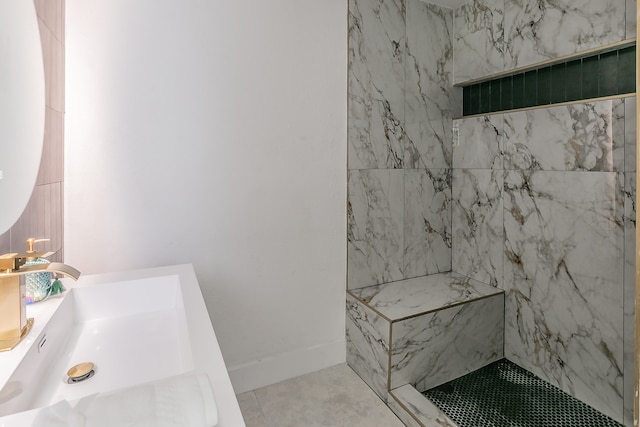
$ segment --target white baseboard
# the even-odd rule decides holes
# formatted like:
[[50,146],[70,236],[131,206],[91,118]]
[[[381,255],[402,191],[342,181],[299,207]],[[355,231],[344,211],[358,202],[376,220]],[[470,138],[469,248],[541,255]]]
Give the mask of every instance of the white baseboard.
[[335,342],[289,352],[228,368],[230,378],[236,394],[241,393],[259,388],[342,363],[346,362],[346,339]]

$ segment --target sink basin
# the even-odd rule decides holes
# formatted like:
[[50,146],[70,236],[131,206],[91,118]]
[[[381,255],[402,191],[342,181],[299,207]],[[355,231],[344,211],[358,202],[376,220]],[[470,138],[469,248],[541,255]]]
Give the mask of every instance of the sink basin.
[[[72,404],[82,398],[93,394],[113,391],[192,372],[207,373],[212,386],[219,413],[219,426],[244,425],[192,266],[188,265],[110,275],[88,276],[75,283],[64,282],[69,289],[62,298],[54,298],[28,307],[28,316],[35,318],[34,331],[15,351],[0,355],[0,427],[8,426],[5,416],[48,406],[65,399]],[[72,366],[88,361],[95,365],[95,374],[81,382],[69,383],[67,373]]]

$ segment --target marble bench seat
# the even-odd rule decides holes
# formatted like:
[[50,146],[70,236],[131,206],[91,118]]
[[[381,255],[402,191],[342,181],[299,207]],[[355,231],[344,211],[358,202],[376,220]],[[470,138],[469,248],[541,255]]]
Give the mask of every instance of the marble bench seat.
[[351,290],[347,291],[347,362],[383,400],[389,401],[389,391],[409,384],[419,391],[423,391],[466,374],[503,357],[504,315],[504,294],[501,290],[453,272],[438,274]]

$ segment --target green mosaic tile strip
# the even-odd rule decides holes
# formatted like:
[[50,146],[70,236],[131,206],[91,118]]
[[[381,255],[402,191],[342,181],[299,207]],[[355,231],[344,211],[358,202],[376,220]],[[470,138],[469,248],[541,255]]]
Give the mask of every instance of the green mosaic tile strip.
[[539,106],[611,96],[635,93],[635,62],[636,46],[634,45],[539,68],[470,85],[463,87],[463,116],[483,114],[522,108]]
[[601,413],[506,359],[502,359],[464,376],[422,393],[460,427],[540,427],[544,426],[563,427],[623,427],[619,423]]

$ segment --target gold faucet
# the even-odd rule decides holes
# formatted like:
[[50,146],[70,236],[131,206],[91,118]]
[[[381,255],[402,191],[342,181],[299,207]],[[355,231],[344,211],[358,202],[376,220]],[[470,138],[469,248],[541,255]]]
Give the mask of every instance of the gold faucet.
[[33,244],[38,241],[34,239],[27,239],[29,249],[24,253],[12,253],[0,255],[0,352],[13,349],[27,336],[33,326],[34,318],[26,319],[26,302],[25,298],[26,288],[24,275],[37,272],[50,272],[64,275],[77,280],[81,273],[74,268],[65,264],[56,262],[24,266],[27,260],[38,258],[45,258],[53,254],[52,252],[38,252],[33,249]]

